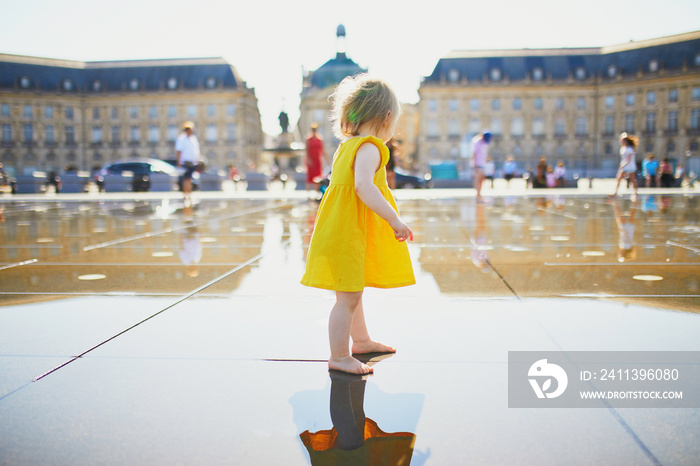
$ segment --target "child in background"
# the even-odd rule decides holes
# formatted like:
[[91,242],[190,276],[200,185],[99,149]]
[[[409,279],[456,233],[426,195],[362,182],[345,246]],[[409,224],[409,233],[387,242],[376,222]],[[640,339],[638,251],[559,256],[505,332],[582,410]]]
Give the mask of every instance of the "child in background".
[[[328,363],[330,369],[359,374],[373,373],[372,368],[356,359],[351,355],[376,352],[395,352],[394,348],[371,339],[366,326],[362,299],[364,287],[392,288],[414,284],[415,280],[406,242],[413,239],[413,232],[399,217],[395,201],[387,185],[385,166],[389,158],[389,150],[384,144],[391,139],[400,113],[398,98],[386,83],[363,74],[344,79],[331,97],[334,132],[342,141],[334,157],[330,184],[320,205],[307,257],[305,273],[301,281],[303,285],[336,291],[336,302],[329,316],[329,336],[331,353]],[[352,337],[352,349],[348,347]]]
[[549,188],[553,188],[557,186],[557,183],[555,175],[553,170],[551,166],[547,166],[546,171],[546,186]]

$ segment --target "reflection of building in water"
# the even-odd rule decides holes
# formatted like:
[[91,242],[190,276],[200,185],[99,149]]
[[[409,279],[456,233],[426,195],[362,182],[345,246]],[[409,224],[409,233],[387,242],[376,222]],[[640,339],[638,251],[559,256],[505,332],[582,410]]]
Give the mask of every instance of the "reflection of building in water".
[[[431,207],[418,204],[409,208],[402,206],[404,215],[419,217],[411,225],[420,235],[420,242],[413,245],[421,250],[418,257],[422,270],[431,274],[442,293],[475,297],[512,296],[509,286],[520,296],[543,297],[594,293],[637,295],[647,302],[653,302],[651,295],[688,296],[679,299],[666,297],[658,301],[658,305],[679,309],[700,310],[697,299],[690,299],[700,290],[698,251],[682,247],[671,247],[665,242],[671,238],[682,244],[698,244],[698,204],[693,197],[674,196],[668,200],[668,207],[662,218],[635,218],[639,244],[635,246],[637,256],[643,255],[643,260],[619,263],[618,254],[620,238],[613,211],[609,204],[586,199],[566,198],[560,209],[540,205],[537,198],[527,197],[519,198],[510,205],[497,198],[492,206],[485,206],[488,260],[496,273],[482,273],[474,266],[470,241],[478,227],[474,201],[466,199]],[[663,280],[652,284],[631,278],[638,273],[663,276]]]
[[[11,211],[0,228],[0,267],[37,260],[33,263],[10,267],[0,271],[0,292],[23,292],[27,295],[0,295],[0,303],[7,305],[22,301],[42,299],[40,293],[95,293],[182,294],[225,273],[260,253],[263,241],[263,227],[256,217],[232,217],[231,213],[240,208],[237,202],[216,203],[221,220],[216,219],[218,212],[200,203],[200,217],[197,228],[198,238],[188,237],[187,228],[177,215],[156,216],[159,204],[143,203],[84,203],[62,204],[60,209]],[[232,292],[251,269],[245,268],[226,278],[218,287]],[[200,260],[196,282],[190,279],[182,261],[194,261],[198,256]],[[77,279],[85,274],[104,274],[106,279],[88,281]],[[184,259],[179,253],[187,249]]]

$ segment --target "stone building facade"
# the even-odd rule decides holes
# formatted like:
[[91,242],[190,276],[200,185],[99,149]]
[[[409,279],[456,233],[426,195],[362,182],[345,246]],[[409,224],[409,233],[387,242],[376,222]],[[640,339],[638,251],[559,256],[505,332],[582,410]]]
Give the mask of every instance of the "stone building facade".
[[456,161],[467,167],[471,137],[487,128],[495,135],[489,151],[499,168],[507,156],[513,156],[521,169],[534,166],[544,156],[551,165],[562,159],[569,169],[583,176],[614,176],[618,162],[618,136],[623,131],[640,136],[639,159],[652,152],[659,158],[670,157],[675,164],[700,172],[700,31],[601,48],[520,50],[457,51],[439,60],[432,74],[424,78],[420,86],[418,151],[424,165],[446,161]]
[[201,152],[211,170],[223,169],[230,164],[241,166],[258,162],[262,146],[262,130],[255,91],[243,81],[234,67],[221,58],[92,62],[81,62],[0,54],[0,159],[6,168],[17,173],[29,173],[35,170],[61,170],[68,166],[81,170],[91,170],[113,160],[136,157],[151,157],[166,160],[175,158],[174,143],[185,120],[194,121],[201,146]]

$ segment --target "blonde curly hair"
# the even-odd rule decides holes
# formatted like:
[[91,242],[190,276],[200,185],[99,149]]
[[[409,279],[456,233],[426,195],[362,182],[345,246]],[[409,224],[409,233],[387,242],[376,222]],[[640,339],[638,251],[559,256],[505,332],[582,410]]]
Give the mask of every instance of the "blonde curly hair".
[[394,92],[388,84],[384,81],[366,74],[359,74],[354,76],[344,78],[329,98],[332,104],[331,120],[333,132],[337,138],[342,139],[359,135],[359,127],[370,121],[373,127],[379,129],[389,114],[394,118],[394,123],[398,121],[401,111],[401,106]]

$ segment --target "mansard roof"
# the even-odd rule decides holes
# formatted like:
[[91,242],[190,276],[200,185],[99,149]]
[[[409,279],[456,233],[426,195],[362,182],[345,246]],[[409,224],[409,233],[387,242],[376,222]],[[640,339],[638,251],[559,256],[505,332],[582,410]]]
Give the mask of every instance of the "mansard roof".
[[[505,77],[512,81],[524,80],[532,78],[534,69],[541,69],[543,79],[563,80],[575,75],[577,69],[583,68],[586,77],[614,78],[620,75],[633,75],[640,71],[649,71],[650,62],[656,60],[660,69],[680,71],[685,65],[689,68],[700,68],[697,64],[700,51],[700,31],[612,46],[593,48],[523,49],[499,50],[477,50],[455,51],[440,59],[431,75],[424,79],[425,84],[435,83],[450,79],[450,73],[458,82],[466,77],[467,81],[481,81],[489,78],[489,73],[496,68]],[[609,73],[612,66],[614,73]]]
[[[117,61],[83,62],[4,54],[0,54],[0,89],[14,89],[23,88],[46,91],[61,91],[66,90],[63,85],[68,79],[72,83],[71,90],[91,92],[91,91],[110,92],[128,90],[130,82],[135,79],[138,84],[138,90],[157,90],[166,88],[168,81],[174,78],[175,89],[194,89],[202,87],[214,87],[234,88],[246,86],[234,67],[221,58],[205,58]],[[99,89],[93,85],[99,81]]]

